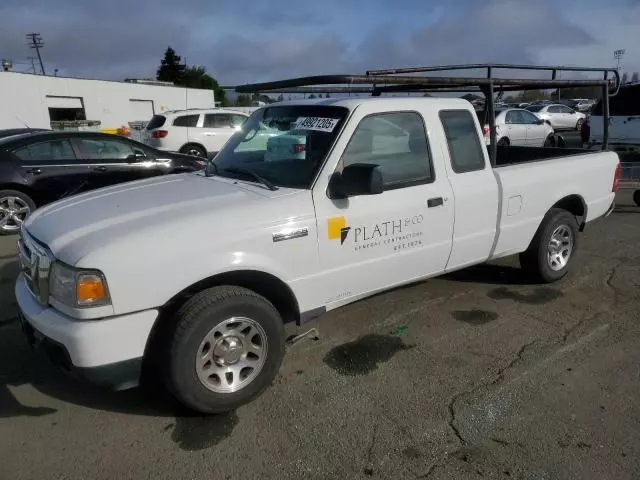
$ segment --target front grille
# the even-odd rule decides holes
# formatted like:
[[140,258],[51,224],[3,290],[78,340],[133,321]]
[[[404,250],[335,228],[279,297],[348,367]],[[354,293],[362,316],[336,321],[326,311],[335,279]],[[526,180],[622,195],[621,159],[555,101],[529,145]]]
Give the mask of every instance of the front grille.
[[22,230],[18,244],[21,269],[23,273],[28,287],[40,304],[47,305],[49,298],[49,273],[51,264],[54,259],[53,255],[43,246],[37,243],[28,233]]

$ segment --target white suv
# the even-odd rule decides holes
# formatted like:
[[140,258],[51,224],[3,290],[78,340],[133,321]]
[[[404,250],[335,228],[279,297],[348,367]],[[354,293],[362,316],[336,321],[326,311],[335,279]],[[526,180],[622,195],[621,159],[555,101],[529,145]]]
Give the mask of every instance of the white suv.
[[188,109],[190,110],[169,111],[162,114],[154,115],[147,125],[142,137],[143,142],[150,146],[161,150],[178,152],[203,157],[219,152],[228,139],[237,131],[248,117],[246,113],[223,109]]

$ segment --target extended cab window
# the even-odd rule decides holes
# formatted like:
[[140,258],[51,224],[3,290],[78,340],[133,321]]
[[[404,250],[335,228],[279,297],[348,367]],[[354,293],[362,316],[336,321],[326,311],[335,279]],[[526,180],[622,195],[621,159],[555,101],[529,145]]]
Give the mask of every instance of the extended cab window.
[[433,181],[427,136],[422,117],[416,112],[398,112],[372,115],[363,119],[357,127],[341,159],[342,168],[354,164],[362,163],[373,164],[380,166],[385,189],[399,188]]
[[70,142],[67,140],[51,140],[53,141],[42,142],[29,145],[21,148],[14,151],[14,154],[23,161],[32,162],[50,162],[75,161],[76,157]]
[[485,169],[485,161],[482,148],[480,144],[479,137],[473,118],[470,112],[466,110],[450,110],[446,111],[441,111],[439,114],[445,132],[453,170],[457,173],[463,173]]
[[199,117],[198,113],[194,115],[186,115],[177,117],[173,122],[173,126],[186,127],[196,127],[198,122]]

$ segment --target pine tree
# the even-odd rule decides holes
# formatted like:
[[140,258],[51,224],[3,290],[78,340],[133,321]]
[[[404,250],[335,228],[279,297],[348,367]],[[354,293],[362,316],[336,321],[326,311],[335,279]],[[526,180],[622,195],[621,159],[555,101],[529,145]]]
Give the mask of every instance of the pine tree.
[[177,84],[181,81],[185,71],[185,65],[181,63],[181,59],[171,47],[167,47],[156,76],[157,80],[175,83]]

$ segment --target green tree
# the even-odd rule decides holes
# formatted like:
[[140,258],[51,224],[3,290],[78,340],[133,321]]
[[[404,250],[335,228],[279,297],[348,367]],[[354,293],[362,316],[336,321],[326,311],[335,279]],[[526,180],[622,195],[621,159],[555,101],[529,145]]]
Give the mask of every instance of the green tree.
[[251,95],[241,94],[239,94],[236,99],[235,102],[235,106],[239,106],[246,107],[252,106],[252,102],[253,102]]
[[185,71],[185,65],[181,63],[181,59],[171,47],[167,47],[164,57],[161,61],[161,64],[157,71],[156,78],[157,80],[175,83],[179,83]]
[[190,66],[185,69],[181,79],[176,84],[190,88],[213,90],[216,100],[225,103],[225,92],[214,78],[207,73],[205,67],[201,66]]

